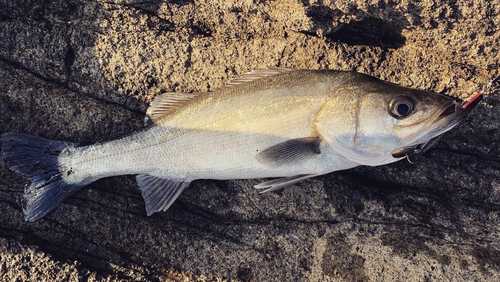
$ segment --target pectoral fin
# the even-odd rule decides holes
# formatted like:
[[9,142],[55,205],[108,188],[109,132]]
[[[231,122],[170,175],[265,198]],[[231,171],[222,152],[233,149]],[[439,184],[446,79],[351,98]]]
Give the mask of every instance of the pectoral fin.
[[305,137],[307,138],[292,139],[272,146],[260,152],[256,155],[256,159],[261,163],[273,167],[277,167],[292,162],[307,160],[321,153],[319,147],[322,140],[318,137]]
[[290,177],[276,179],[265,182],[262,183],[255,186],[253,186],[257,189],[266,189],[260,192],[260,193],[264,193],[273,191],[287,187],[303,180],[309,178],[316,176],[315,174],[301,174],[303,175],[298,175]]
[[181,192],[190,184],[183,179],[168,179],[147,175],[137,175],[136,179],[141,189],[142,194],[145,201],[147,214],[149,216],[158,211],[166,211],[178,197],[181,193]]

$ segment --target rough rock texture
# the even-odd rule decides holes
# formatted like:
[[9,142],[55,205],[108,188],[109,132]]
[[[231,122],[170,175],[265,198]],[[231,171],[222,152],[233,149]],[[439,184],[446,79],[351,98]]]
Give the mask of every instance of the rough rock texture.
[[[0,163],[0,280],[56,280],[219,281],[398,281],[451,280],[500,281],[500,99],[492,94],[458,127],[412,164],[405,161],[382,167],[364,167],[311,179],[279,192],[260,195],[251,187],[259,181],[195,181],[169,210],[147,218],[139,189],[131,175],[100,180],[77,193],[44,219],[31,223],[23,222],[20,211],[24,180]],[[0,132],[24,132],[48,138],[90,144],[126,135],[140,128],[147,104],[154,96],[167,91],[204,91],[217,88],[235,76],[252,69],[274,66],[355,70],[403,85],[434,91],[464,99],[485,88],[488,82],[499,74],[500,2],[487,0],[421,1],[337,1],[289,0],[275,1],[107,0],[0,0]]]

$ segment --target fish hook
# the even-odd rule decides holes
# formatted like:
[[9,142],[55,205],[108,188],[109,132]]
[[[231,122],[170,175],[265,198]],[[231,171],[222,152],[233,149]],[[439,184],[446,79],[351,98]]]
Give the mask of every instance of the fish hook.
[[407,160],[409,163],[414,165],[415,164],[417,163],[412,161],[411,162],[410,156],[411,155],[407,154],[405,155]]

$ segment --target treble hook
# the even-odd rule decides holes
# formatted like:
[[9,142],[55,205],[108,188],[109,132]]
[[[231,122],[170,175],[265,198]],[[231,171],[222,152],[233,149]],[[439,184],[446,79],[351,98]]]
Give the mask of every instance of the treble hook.
[[406,158],[409,163],[414,165],[415,164],[417,163],[412,161],[411,162],[410,155],[408,154],[406,154]]

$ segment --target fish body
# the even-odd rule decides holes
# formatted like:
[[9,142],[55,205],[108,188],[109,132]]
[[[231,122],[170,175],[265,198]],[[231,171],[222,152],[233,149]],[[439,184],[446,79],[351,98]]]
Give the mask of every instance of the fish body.
[[[2,135],[4,159],[10,168],[28,178],[24,209],[25,219],[32,221],[45,215],[76,190],[101,178],[135,173],[145,200],[148,214],[167,209],[186,187],[195,179],[239,179],[281,177],[255,186],[270,191],[290,185],[307,178],[361,165],[382,165],[396,161],[405,156],[393,155],[398,149],[417,146],[452,128],[466,115],[466,111],[457,109],[450,99],[434,93],[402,87],[359,73],[329,70],[302,70],[274,68],[251,72],[216,91],[204,93],[167,93],[155,98],[147,114],[149,125],[143,130],[124,138],[101,144],[79,147],[75,144],[48,140],[22,134],[10,133]],[[23,149],[33,152],[28,154],[19,152]],[[51,148],[53,152],[47,156],[47,148]]]
[[236,179],[290,176],[300,174],[323,174],[334,170],[345,169],[357,165],[336,154],[324,141],[320,146],[321,154],[307,160],[274,167],[258,161],[256,155],[267,148],[289,140],[318,135],[315,128],[315,119],[327,100],[333,95],[332,90],[341,86],[344,76],[351,74],[342,72],[332,74],[322,71],[303,70],[274,77],[263,78],[257,83],[241,84],[200,95],[187,104],[180,106],[159,119],[153,126],[126,138],[103,144],[77,148],[60,159],[61,164],[69,169],[73,168],[83,172],[72,176],[75,182],[81,181],[81,177],[103,177],[126,174],[148,174],[162,177],[179,178],[192,180],[201,178],[218,179]]

